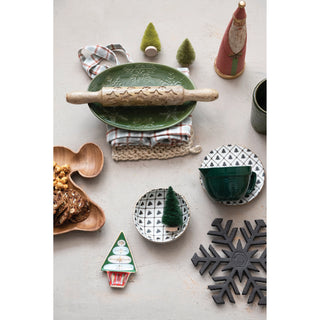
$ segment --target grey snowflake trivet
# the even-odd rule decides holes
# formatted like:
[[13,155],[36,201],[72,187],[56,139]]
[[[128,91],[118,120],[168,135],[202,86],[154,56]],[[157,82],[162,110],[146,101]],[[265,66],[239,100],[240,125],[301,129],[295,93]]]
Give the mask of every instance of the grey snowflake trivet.
[[[199,248],[204,257],[198,256],[196,252],[192,258],[192,263],[196,266],[200,263],[202,265],[199,271],[202,276],[207,269],[215,284],[207,287],[215,292],[212,297],[217,304],[225,304],[224,297],[227,296],[230,302],[235,303],[231,289],[237,295],[241,294],[234,280],[236,275],[241,283],[245,275],[246,282],[241,295],[247,295],[251,289],[247,303],[252,303],[256,296],[259,300],[258,305],[266,305],[266,277],[260,277],[256,275],[259,271],[258,266],[266,272],[266,250],[264,245],[266,244],[266,231],[265,233],[266,223],[262,220],[255,220],[256,226],[253,228],[250,222],[245,220],[244,223],[246,228],[241,227],[240,230],[245,243],[244,247],[239,239],[236,246],[233,243],[239,229],[234,226],[231,230],[232,220],[228,220],[224,228],[222,225],[222,218],[217,218],[212,222],[212,226],[216,228],[207,233],[213,237],[212,242],[226,247],[229,249],[221,249],[225,256],[221,256],[212,245],[209,245],[209,253],[201,244]],[[222,276],[214,276],[214,273],[220,265],[224,265],[222,271],[228,272]],[[258,249],[251,250],[253,246],[261,246],[264,250],[260,252],[260,256],[257,255]]]

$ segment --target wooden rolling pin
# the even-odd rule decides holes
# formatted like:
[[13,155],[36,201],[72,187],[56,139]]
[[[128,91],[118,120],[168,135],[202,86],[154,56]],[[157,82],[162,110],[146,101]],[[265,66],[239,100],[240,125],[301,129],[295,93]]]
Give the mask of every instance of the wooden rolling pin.
[[66,98],[67,102],[74,104],[95,103],[93,102],[99,103],[106,107],[123,106],[140,106],[181,105],[187,101],[212,101],[217,99],[219,94],[215,89],[203,89],[189,90],[185,89],[181,86],[150,86],[148,87],[103,87],[100,91],[92,92],[89,91],[85,92],[79,92],[67,93]]

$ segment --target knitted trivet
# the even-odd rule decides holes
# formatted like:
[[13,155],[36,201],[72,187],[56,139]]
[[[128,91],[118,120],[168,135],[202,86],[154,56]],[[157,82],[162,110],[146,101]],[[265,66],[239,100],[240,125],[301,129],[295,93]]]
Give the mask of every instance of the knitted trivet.
[[189,154],[196,154],[200,153],[202,149],[200,145],[193,146],[193,142],[194,134],[192,129],[190,139],[188,143],[179,144],[175,145],[157,145],[153,147],[143,146],[135,146],[133,145],[112,147],[112,156],[113,160],[117,161],[130,160],[136,160],[159,159],[167,159],[182,156]]

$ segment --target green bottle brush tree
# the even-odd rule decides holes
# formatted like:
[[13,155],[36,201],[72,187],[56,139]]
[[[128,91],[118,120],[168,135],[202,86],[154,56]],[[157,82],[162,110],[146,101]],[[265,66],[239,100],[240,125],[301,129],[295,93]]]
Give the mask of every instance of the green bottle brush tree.
[[187,67],[192,64],[195,59],[195,52],[193,47],[189,39],[185,39],[182,43],[178,49],[177,53],[176,58],[179,64],[183,67]]
[[177,227],[180,226],[183,224],[182,213],[181,208],[180,210],[179,202],[174,191],[171,185],[168,189],[165,201],[165,204],[162,219],[162,223],[166,225],[168,231],[175,231],[179,228]]
[[145,52],[146,55],[151,57],[157,55],[158,52],[161,51],[161,45],[158,34],[153,24],[153,23],[150,22],[147,27],[145,31],[141,42],[140,49]]

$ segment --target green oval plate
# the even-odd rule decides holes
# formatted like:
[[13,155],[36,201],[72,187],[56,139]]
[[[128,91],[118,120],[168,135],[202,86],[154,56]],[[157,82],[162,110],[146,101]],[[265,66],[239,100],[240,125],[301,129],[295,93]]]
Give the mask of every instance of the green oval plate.
[[[119,128],[136,131],[148,131],[164,129],[172,126],[180,122],[193,112],[196,104],[195,100],[179,106],[172,106],[116,107],[103,107],[98,103],[90,103],[89,106],[94,115],[103,122]],[[179,71],[173,68],[164,65],[151,63],[130,63],[113,67],[102,72],[93,79],[89,86],[88,91],[97,91],[106,86],[118,87],[121,86],[153,86],[180,85],[187,89],[194,89],[195,87],[189,78]]]

